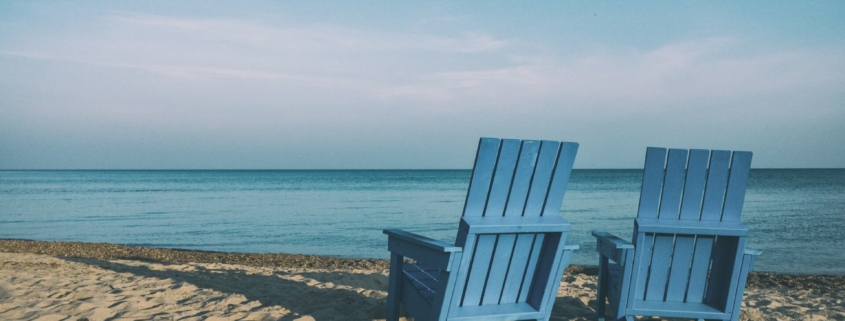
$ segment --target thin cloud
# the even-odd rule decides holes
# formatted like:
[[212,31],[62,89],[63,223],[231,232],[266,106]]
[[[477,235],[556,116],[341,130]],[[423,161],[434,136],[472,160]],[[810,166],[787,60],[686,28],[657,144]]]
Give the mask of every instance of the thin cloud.
[[801,96],[805,88],[814,87],[831,93],[845,85],[845,75],[835,71],[845,69],[845,57],[840,50],[790,50],[740,55],[746,45],[738,39],[719,37],[670,44],[648,51],[626,50],[566,59],[549,56],[530,58],[518,57],[516,66],[483,70],[433,73],[422,77],[415,84],[403,84],[382,89],[379,93],[380,98],[401,101],[427,100],[433,103],[451,102],[458,108],[472,108],[463,106],[514,106],[546,101],[576,101],[622,108],[644,104],[667,106],[673,102],[733,98],[742,96],[781,95],[789,92]]
[[463,31],[451,36],[423,33],[395,32],[368,30],[328,25],[316,25],[304,27],[277,26],[235,19],[190,19],[151,15],[134,14],[112,16],[107,19],[118,25],[133,25],[145,28],[160,28],[160,32],[178,33],[195,38],[230,43],[250,44],[276,50],[319,51],[334,50],[358,52],[377,51],[426,51],[456,53],[475,53],[500,50],[507,46],[508,42],[484,33],[475,31]]
[[279,80],[298,81],[316,81],[321,79],[314,77],[307,77],[303,76],[262,71],[258,70],[234,69],[181,65],[165,65],[111,62],[90,60],[39,52],[0,51],[0,55],[46,60],[59,61],[81,64],[85,64],[101,66],[140,70],[167,76],[196,79],[209,76],[228,77],[247,79]]
[[307,86],[345,86],[355,88],[370,86],[372,92],[395,73],[381,61],[401,57],[400,67],[413,65],[414,56],[424,51],[443,55],[470,55],[497,51],[507,47],[507,42],[478,31],[459,31],[452,35],[441,35],[410,32],[365,30],[331,25],[300,26],[296,27],[274,25],[237,19],[209,19],[177,18],[157,15],[120,13],[90,22],[64,34],[35,34],[0,47],[4,55],[145,71],[167,77],[184,78],[192,80],[239,79],[297,82]]

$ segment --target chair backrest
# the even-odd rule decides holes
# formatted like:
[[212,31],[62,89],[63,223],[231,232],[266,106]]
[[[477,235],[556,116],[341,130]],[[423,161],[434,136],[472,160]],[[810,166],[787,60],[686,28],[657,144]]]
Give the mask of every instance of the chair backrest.
[[[717,308],[725,308],[729,295],[726,290],[736,278],[747,231],[740,221],[752,154],[748,152],[737,151],[668,149],[662,148],[648,148],[646,156],[637,222],[634,233],[634,242],[637,249],[635,269],[637,276],[632,289],[634,299],[647,301],[690,302],[704,303]],[[643,222],[651,222],[652,227],[658,226],[662,232],[644,232]],[[696,232],[695,227],[706,227],[716,232]]]
[[667,149],[650,147],[647,152],[638,214],[638,218],[649,218],[663,220],[714,221],[739,222],[740,220],[750,166],[752,153],[739,151],[735,152],[716,150],[711,151],[696,149],[689,150],[679,149],[669,149],[667,162]]
[[[463,213],[463,217],[492,216],[525,217],[549,215],[559,215],[562,202],[577,150],[579,144],[567,142],[481,138]],[[554,248],[542,244],[554,242],[549,237],[544,242],[544,234],[519,234],[479,235],[472,239],[473,249],[464,249],[464,259],[470,259],[472,263],[466,278],[458,281],[464,290],[456,306],[471,306],[527,302],[529,298],[539,258],[544,256],[543,248]],[[463,247],[467,242],[467,233],[460,229],[455,244]]]

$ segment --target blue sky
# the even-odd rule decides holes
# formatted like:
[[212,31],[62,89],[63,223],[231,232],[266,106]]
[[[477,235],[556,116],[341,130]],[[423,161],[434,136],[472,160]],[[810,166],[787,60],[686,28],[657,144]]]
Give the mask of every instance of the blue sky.
[[507,4],[476,2],[195,2],[56,2],[0,1],[0,169],[145,169],[470,168],[479,136],[575,141],[581,143],[576,168],[639,168],[647,146],[745,150],[754,151],[754,168],[845,167],[845,18],[845,1],[700,2],[522,2]]

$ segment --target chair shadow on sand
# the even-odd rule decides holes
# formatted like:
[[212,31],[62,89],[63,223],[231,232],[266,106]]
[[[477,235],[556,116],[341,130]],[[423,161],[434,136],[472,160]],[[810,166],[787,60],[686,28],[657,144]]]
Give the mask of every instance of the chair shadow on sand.
[[[338,272],[304,272],[299,275],[322,282],[331,282],[337,285],[343,285],[355,288],[359,288],[376,291],[387,291],[388,278],[386,274],[374,273],[367,276],[375,278],[375,282],[370,282],[358,276],[343,278],[338,278]],[[571,297],[557,297],[554,304],[550,320],[593,320],[595,317],[595,307],[596,303],[594,298],[586,304],[577,298]],[[378,318],[384,318],[384,312],[379,311]],[[383,299],[382,304],[387,303]],[[570,278],[568,275],[563,278]],[[593,286],[592,291],[596,291]],[[372,286],[377,284],[378,287]],[[351,274],[343,272],[347,275]]]
[[[363,274],[340,271],[334,272],[299,272],[287,273],[276,270],[272,275],[258,274],[247,274],[246,270],[209,269],[202,266],[192,265],[196,270],[184,271],[169,267],[184,264],[178,263],[167,263],[142,260],[142,265],[138,266],[96,259],[62,257],[63,260],[95,266],[118,273],[128,273],[141,277],[165,280],[172,280],[176,283],[186,282],[199,288],[213,290],[227,294],[239,294],[244,296],[247,301],[257,301],[262,304],[252,308],[251,312],[265,307],[280,306],[292,312],[277,320],[290,321],[308,315],[317,320],[329,320],[341,318],[351,320],[363,320],[386,319],[386,299],[377,295],[371,297],[366,295],[377,291],[386,293],[388,281],[387,276],[376,272]],[[587,320],[594,316],[595,311],[576,298],[558,297],[555,302],[551,320]],[[164,266],[164,270],[150,269],[146,264],[154,264]],[[595,302],[591,301],[589,305],[594,306]],[[282,277],[295,278],[291,280]]]
[[[261,305],[254,307],[252,311],[276,305],[292,311],[278,320],[285,321],[294,320],[303,316],[309,315],[318,320],[342,318],[368,320],[385,318],[385,298],[372,298],[345,287],[320,288],[327,283],[307,277],[294,281],[280,277],[302,275],[298,273],[287,273],[276,271],[271,275],[249,274],[244,270],[207,269],[201,266],[194,266],[195,271],[182,271],[174,269],[154,270],[145,265],[137,266],[102,260],[83,258],[64,258],[64,260],[95,266],[119,273],[130,273],[136,276],[164,280],[169,279],[179,283],[184,282],[203,289],[209,289],[228,294],[241,294],[249,301],[259,301]],[[169,267],[183,264],[171,264],[159,262],[141,261]]]

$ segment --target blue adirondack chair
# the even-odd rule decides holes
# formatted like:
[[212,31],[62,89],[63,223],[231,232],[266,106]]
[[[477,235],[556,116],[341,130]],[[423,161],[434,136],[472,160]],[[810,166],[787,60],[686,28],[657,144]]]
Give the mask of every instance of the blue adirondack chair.
[[600,253],[597,309],[598,319],[603,321],[609,303],[610,312],[616,320],[633,320],[633,316],[653,316],[715,320],[738,320],[747,274],[752,269],[755,257],[762,252],[745,248],[748,230],[740,221],[752,154],[747,152],[669,149],[659,148],[647,148],[638,214],[634,225],[633,244],[605,232],[593,232]]
[[[388,236],[388,248],[391,253],[387,310],[387,320],[398,320],[400,304],[417,320],[548,320],[564,269],[577,245],[565,245],[570,225],[559,213],[577,149],[578,143],[481,138],[455,245],[442,242],[399,230],[383,230]],[[403,262],[406,257],[415,260],[414,264]]]

